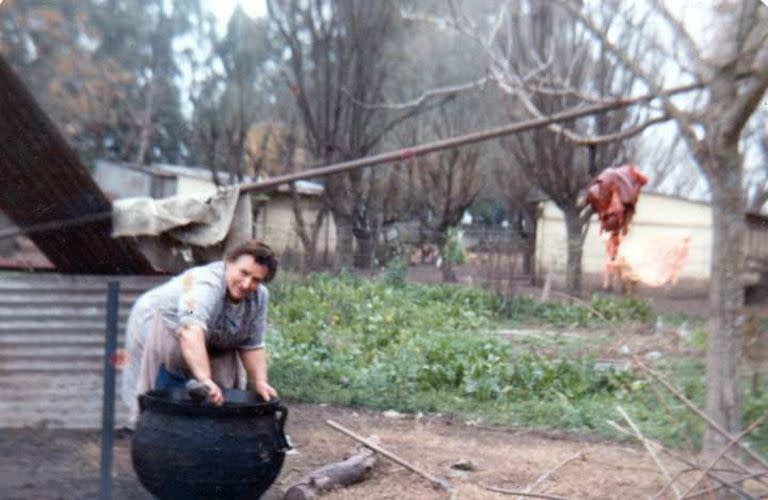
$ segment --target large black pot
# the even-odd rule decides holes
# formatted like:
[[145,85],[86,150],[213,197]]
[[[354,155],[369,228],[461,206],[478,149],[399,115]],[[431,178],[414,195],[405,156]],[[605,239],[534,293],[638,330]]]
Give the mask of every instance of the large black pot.
[[288,445],[284,432],[287,409],[276,401],[265,402],[255,393],[236,390],[224,390],[225,403],[220,408],[194,402],[182,391],[151,391],[139,397],[140,414],[132,442],[131,452],[134,469],[141,483],[147,490],[160,499],[258,499],[272,484],[280,472]]

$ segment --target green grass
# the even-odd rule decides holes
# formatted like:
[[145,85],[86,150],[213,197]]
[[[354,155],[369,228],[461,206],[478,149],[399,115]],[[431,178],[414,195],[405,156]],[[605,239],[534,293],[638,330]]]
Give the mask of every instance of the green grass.
[[[619,326],[648,321],[652,311],[643,301],[593,297],[588,308],[565,304],[542,304],[523,298],[501,301],[488,292],[459,287],[406,284],[398,280],[367,281],[348,275],[333,277],[318,274],[305,283],[281,283],[273,286],[270,316],[273,327],[269,339],[271,356],[270,377],[283,396],[311,402],[328,402],[410,412],[441,412],[491,423],[592,432],[605,435],[616,435],[605,420],[621,421],[615,407],[622,404],[646,435],[675,447],[695,447],[703,429],[700,421],[668,393],[654,387],[637,373],[612,369],[598,370],[589,355],[576,356],[572,339],[530,338],[523,345],[497,336],[499,325],[539,325],[552,328],[575,324],[585,326],[600,324],[605,316]],[[656,365],[699,406],[704,396],[704,368],[701,359],[687,358],[665,361]],[[745,425],[768,408],[768,395],[745,398]],[[768,435],[758,434],[753,441],[763,449],[768,443]]]

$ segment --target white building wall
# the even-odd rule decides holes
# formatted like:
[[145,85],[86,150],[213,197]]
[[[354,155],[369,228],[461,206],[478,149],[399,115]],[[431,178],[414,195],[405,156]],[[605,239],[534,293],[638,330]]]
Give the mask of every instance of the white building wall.
[[[260,208],[255,226],[256,230],[256,237],[262,239],[278,252],[289,250],[300,252],[304,250],[296,231],[296,221],[292,207],[292,203],[289,196],[273,193],[267,203]],[[331,254],[336,251],[336,230],[333,218],[329,213],[325,218],[320,231],[317,253],[325,252],[326,247]],[[301,204],[301,211],[303,215],[305,224],[310,225],[314,222],[317,212],[318,201],[313,197],[302,197]]]
[[[634,218],[625,240],[628,244],[639,245],[643,248],[650,247],[659,239],[680,240],[687,236],[691,237],[688,258],[680,273],[680,278],[709,279],[710,273],[712,238],[711,210],[708,204],[652,193],[641,193]],[[563,214],[552,201],[541,204],[537,228],[536,245],[536,265],[538,276],[544,276],[548,269],[552,268],[558,281],[564,280],[567,257],[567,244],[565,222]],[[601,274],[607,257],[604,236],[599,235],[599,223],[597,217],[593,215],[585,241],[583,251],[582,269],[585,274]]]
[[196,195],[211,195],[215,194],[217,189],[215,184],[210,180],[199,178],[180,176],[177,179],[177,195],[193,196]]

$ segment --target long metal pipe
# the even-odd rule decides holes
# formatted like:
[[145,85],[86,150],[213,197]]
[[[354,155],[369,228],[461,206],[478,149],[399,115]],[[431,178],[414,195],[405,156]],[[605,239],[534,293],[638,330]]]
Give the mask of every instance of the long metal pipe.
[[[445,149],[454,148],[539,128],[552,124],[627,107],[658,98],[657,94],[647,94],[631,98],[618,98],[609,102],[591,105],[575,109],[570,109],[544,117],[526,120],[478,132],[471,133],[412,147],[330,165],[285,175],[273,177],[266,180],[240,185],[240,192],[257,192],[269,190],[280,185],[311,178],[323,177],[365,167],[386,163],[405,160]],[[673,88],[664,93],[669,96],[684,93],[704,87],[707,83],[695,83]]]
[[[494,128],[380,154],[274,177],[264,180],[240,185],[240,192],[261,192],[270,190],[280,185],[302,180],[323,177],[365,167],[409,159],[445,149],[454,148],[539,128],[555,123],[607,112],[653,100],[660,96],[656,94],[646,94],[630,98],[618,98],[609,102],[566,110],[549,116],[522,121]],[[0,231],[0,239],[41,231],[46,231],[52,228],[61,229],[91,222],[110,219],[112,211],[105,211],[74,218],[54,220],[17,229]],[[705,87],[710,82],[698,82],[669,89],[663,94],[670,96],[688,92]],[[739,78],[749,77],[753,73],[742,73]]]

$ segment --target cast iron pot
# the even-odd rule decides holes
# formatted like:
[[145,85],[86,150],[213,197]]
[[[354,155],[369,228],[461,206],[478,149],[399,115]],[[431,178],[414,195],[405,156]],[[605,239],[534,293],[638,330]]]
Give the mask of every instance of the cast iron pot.
[[184,390],[151,391],[139,397],[140,414],[132,441],[131,455],[134,469],[142,485],[151,493],[161,499],[258,499],[272,484],[280,472],[288,445],[284,432],[287,409],[276,400],[265,402],[255,393],[237,390],[224,390],[225,404],[220,407],[197,403],[191,400]]

